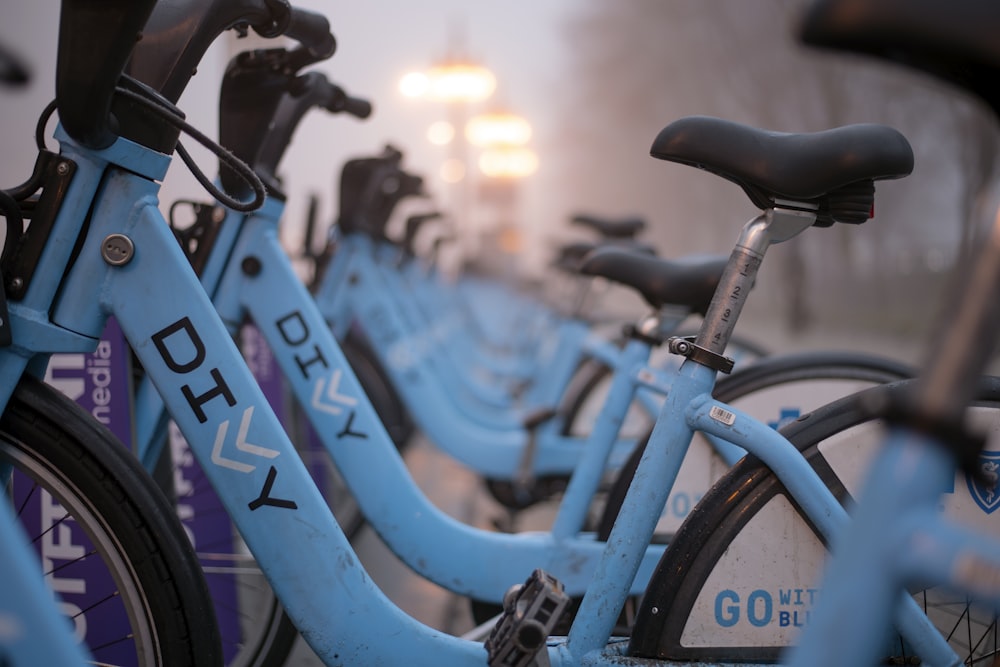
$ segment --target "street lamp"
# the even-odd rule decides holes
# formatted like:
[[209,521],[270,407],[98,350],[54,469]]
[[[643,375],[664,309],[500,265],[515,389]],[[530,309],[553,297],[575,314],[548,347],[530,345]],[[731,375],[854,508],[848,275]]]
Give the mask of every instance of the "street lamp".
[[522,146],[528,143],[532,134],[532,129],[529,123],[523,118],[512,113],[504,111],[493,111],[472,118],[465,127],[465,135],[469,142],[475,146],[486,147],[503,145],[508,146]]
[[499,179],[517,179],[529,176],[538,170],[538,156],[531,148],[512,146],[500,146],[484,150],[479,158],[478,163],[481,172],[488,177]]
[[412,72],[404,76],[400,82],[400,91],[407,97],[420,98],[452,104],[457,103],[472,103],[482,101],[489,98],[496,88],[496,80],[494,75],[489,69],[471,62],[459,60],[449,60],[433,66],[424,72]]
[[483,149],[478,161],[479,170],[489,178],[522,178],[535,172],[539,166],[536,153],[526,146],[532,136],[532,129],[527,120],[515,114],[505,111],[494,111],[474,117],[465,126],[465,136],[470,143]]
[[455,215],[462,225],[471,225],[468,147],[466,137],[462,130],[468,117],[468,105],[488,99],[496,88],[496,76],[485,67],[466,59],[450,58],[422,71],[409,73],[400,80],[399,89],[404,96],[443,103],[448,111],[448,121],[434,123],[428,130],[428,139],[435,145],[450,145],[450,155],[441,167],[440,178],[453,187],[453,207]]
[[495,110],[470,119],[465,128],[465,136],[470,143],[482,148],[477,164],[481,173],[486,177],[480,188],[480,197],[494,206],[495,227],[488,236],[492,237],[494,246],[501,252],[491,255],[493,263],[501,263],[493,268],[509,275],[515,271],[515,264],[523,249],[522,235],[517,214],[517,198],[520,180],[538,170],[538,157],[527,145],[532,137],[532,126],[522,117],[504,110]]

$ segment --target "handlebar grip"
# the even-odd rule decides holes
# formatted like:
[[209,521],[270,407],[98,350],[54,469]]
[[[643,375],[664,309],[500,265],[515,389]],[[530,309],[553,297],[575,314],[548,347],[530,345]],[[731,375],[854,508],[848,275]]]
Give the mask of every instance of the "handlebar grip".
[[365,119],[369,117],[373,109],[371,102],[365,99],[345,95],[341,106],[341,110],[360,119]]
[[333,113],[344,112],[361,119],[367,118],[373,109],[371,103],[365,99],[348,96],[342,88],[328,80],[321,72],[309,72],[296,79],[295,88],[289,89],[292,94],[305,100],[313,100],[309,103],[317,105]]
[[13,86],[26,84],[29,80],[30,76],[27,68],[13,53],[9,52],[0,44],[0,85],[9,85]]
[[296,40],[311,52],[313,56],[319,59],[326,59],[332,56],[336,49],[336,41],[330,30],[329,22],[324,15],[311,11],[293,7],[288,25],[285,31],[285,35]]

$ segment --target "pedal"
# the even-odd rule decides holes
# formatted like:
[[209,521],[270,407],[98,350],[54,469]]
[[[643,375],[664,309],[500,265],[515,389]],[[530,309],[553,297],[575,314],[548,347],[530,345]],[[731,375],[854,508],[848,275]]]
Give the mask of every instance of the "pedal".
[[541,570],[537,568],[523,584],[514,586],[505,593],[503,602],[504,612],[499,618],[485,643],[488,654],[488,667],[548,667],[550,663],[546,649],[546,640],[560,619],[570,601],[561,583]]

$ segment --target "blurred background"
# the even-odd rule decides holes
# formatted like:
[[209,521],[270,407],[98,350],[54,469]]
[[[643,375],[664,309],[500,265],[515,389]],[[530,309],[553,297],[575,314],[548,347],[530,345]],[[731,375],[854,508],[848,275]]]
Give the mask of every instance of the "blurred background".
[[[891,65],[801,48],[793,37],[802,2],[795,0],[630,0],[610,3],[597,0],[508,0],[502,4],[453,0],[343,2],[304,0],[301,5],[326,13],[338,42],[337,54],[317,67],[352,94],[372,100],[376,112],[366,121],[314,113],[300,126],[281,170],[290,196],[282,235],[291,251],[301,246],[309,195],[318,197],[320,222],[336,220],[338,171],[345,159],[377,153],[389,142],[405,152],[405,165],[425,178],[430,199],[405,203],[399,215],[435,208],[446,211],[462,241],[455,261],[537,282],[558,243],[587,236],[567,223],[574,211],[616,217],[639,215],[649,222],[644,239],[668,256],[728,251],[742,224],[757,212],[738,187],[709,174],[649,158],[648,149],[658,130],[686,114],[714,115],[778,131],[812,131],[846,123],[879,122],[898,127],[915,147],[916,167],[910,178],[878,185],[875,219],[857,228],[844,225],[805,234],[772,252],[747,315],[796,335],[818,330],[873,331],[910,337],[922,334],[944,274],[964,256],[975,229],[995,211],[998,136],[994,122],[977,103],[934,81]],[[0,42],[32,65],[32,86],[0,96],[0,182],[7,188],[26,179],[32,163],[34,119],[52,94],[58,3],[3,0]],[[197,127],[215,137],[219,76],[232,54],[263,44],[230,36],[215,45],[179,104]],[[500,114],[517,118],[503,146],[486,146],[462,129],[471,121]],[[206,196],[178,160],[161,192],[164,209],[176,198]],[[434,78],[457,69],[471,75],[475,95],[433,95]],[[207,173],[215,173],[215,160],[187,141]]]

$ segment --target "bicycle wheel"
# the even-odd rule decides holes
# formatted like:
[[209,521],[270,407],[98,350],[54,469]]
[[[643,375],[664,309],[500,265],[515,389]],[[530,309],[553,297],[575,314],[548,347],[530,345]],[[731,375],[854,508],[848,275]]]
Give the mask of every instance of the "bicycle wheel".
[[109,431],[72,402],[32,377],[21,380],[0,420],[0,467],[5,471],[6,495],[41,558],[47,581],[60,598],[60,607],[72,619],[78,637],[86,644],[99,664],[161,666],[221,664],[220,644],[208,594],[192,550],[167,501],[132,456]]
[[[778,479],[756,457],[748,456],[723,478],[701,502],[676,535],[654,573],[639,609],[629,650],[633,656],[712,662],[729,660],[776,661],[781,650],[795,640],[799,629],[808,622],[809,611],[816,595],[826,553],[824,544]],[[867,390],[817,410],[784,428],[783,433],[794,443],[830,490],[846,504],[858,488],[868,460],[884,436],[881,422],[868,418],[861,406],[877,392],[905,391],[907,381]],[[999,644],[996,615],[971,600],[934,589],[911,592],[966,664],[990,663],[997,655]],[[954,491],[943,502],[944,509],[962,522],[995,536],[1000,529],[989,515],[999,503],[961,471],[956,477]],[[969,417],[994,436],[1000,431],[1000,378],[987,378]],[[886,664],[919,664],[919,656],[914,656],[900,637],[889,637],[885,649]],[[984,454],[988,462],[1000,458],[1000,446],[993,437]]]
[[[785,355],[765,359],[719,380],[713,392],[714,397],[769,423],[777,428],[802,414],[871,386],[913,377],[913,370],[909,366],[883,357],[854,353],[823,352]],[[705,438],[696,434],[657,527],[657,542],[666,542],[715,481],[729,468]],[[651,432],[651,427],[628,460],[618,473],[609,491],[596,528],[599,539],[607,539]]]

